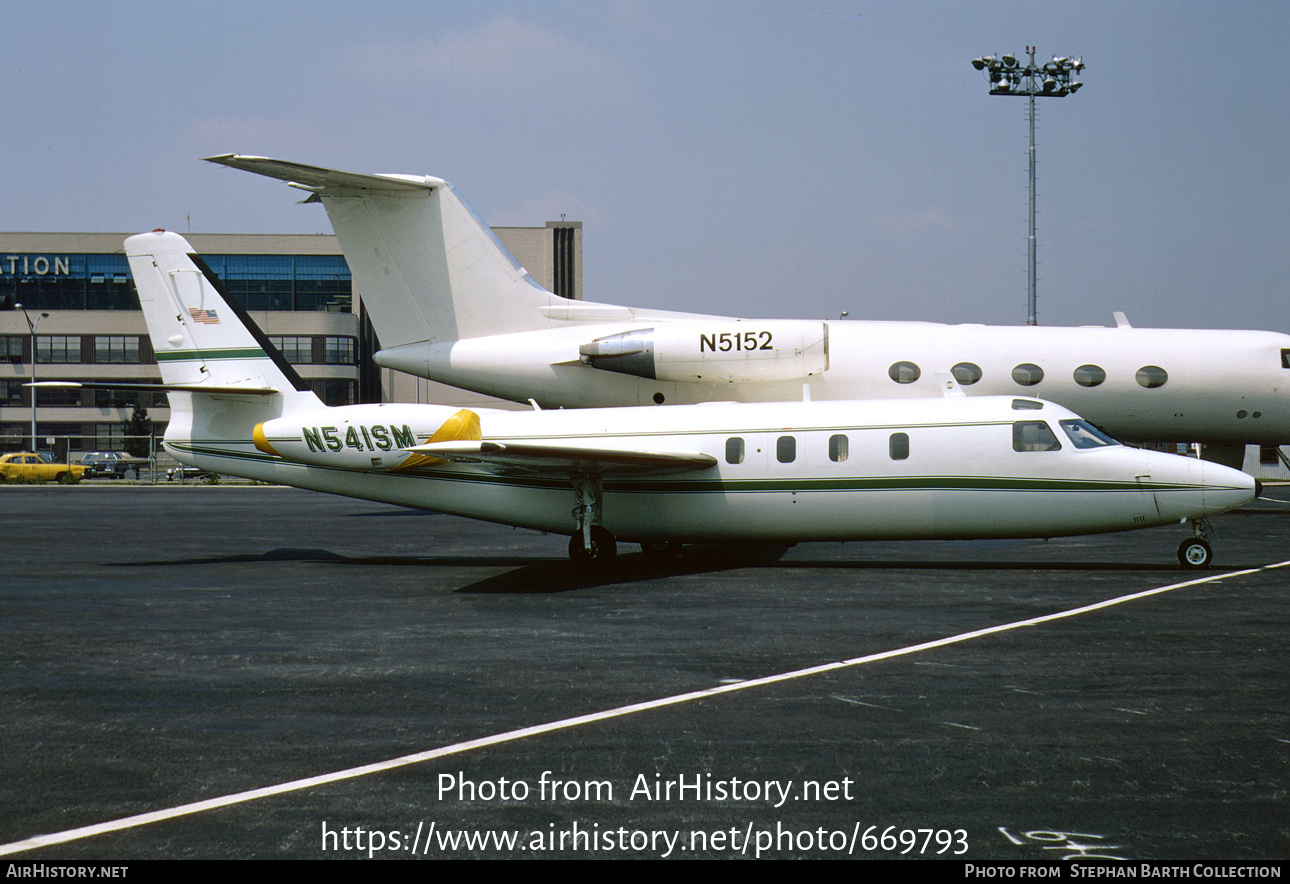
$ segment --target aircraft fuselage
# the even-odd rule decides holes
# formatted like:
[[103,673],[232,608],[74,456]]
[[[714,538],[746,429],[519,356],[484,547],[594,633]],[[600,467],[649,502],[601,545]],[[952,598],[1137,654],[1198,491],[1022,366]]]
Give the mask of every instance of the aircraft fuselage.
[[[484,439],[611,450],[622,448],[709,454],[714,466],[666,475],[605,476],[602,525],[620,540],[761,540],[785,542],[828,540],[1042,537],[1124,530],[1172,523],[1231,508],[1252,498],[1252,478],[1201,460],[1105,443],[1082,449],[1071,425],[1084,423],[1064,408],[1030,399],[960,397],[940,400],[699,405],[658,411],[636,408],[522,412],[478,410]],[[166,447],[179,460],[215,471],[565,534],[577,531],[568,477],[553,472],[496,469],[485,465],[408,460],[409,442],[429,440],[456,409],[429,405],[358,405],[266,418],[258,446],[247,423],[237,432],[207,397],[194,394],[194,413],[180,407],[166,434]],[[1017,442],[1034,429],[1049,443]]]
[[1137,441],[1266,444],[1290,443],[1290,336],[1266,331],[978,326],[912,322],[741,320],[697,317],[693,320],[557,325],[546,329],[433,344],[418,342],[380,351],[376,363],[492,396],[520,401],[532,398],[544,407],[565,407],[800,400],[806,385],[812,400],[901,398],[942,395],[937,372],[952,372],[966,395],[1030,395],[1060,403],[1116,436]]

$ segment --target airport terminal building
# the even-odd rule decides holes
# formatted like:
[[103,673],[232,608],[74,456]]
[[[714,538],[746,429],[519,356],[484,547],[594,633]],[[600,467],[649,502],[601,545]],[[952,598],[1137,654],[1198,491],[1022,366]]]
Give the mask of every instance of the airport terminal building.
[[[35,421],[38,450],[54,448],[49,439],[65,440],[69,451],[122,450],[126,425],[138,404],[145,408],[158,436],[170,418],[165,393],[30,388],[24,385],[33,380],[73,380],[132,383],[161,381],[122,244],[129,234],[79,233],[0,233],[0,451],[20,450],[31,446],[31,425]],[[362,402],[431,402],[466,405],[497,401],[372,365],[371,357],[380,347],[334,235],[189,234],[185,236],[231,294],[327,404],[338,405]],[[563,297],[582,298],[582,223],[560,221],[537,227],[493,228],[498,237],[540,283]]]

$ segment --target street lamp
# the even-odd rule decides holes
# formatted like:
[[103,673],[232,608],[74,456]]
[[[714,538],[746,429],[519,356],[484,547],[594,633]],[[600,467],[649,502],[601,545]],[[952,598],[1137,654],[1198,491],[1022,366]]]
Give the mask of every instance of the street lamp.
[[37,348],[36,339],[36,329],[41,319],[48,317],[50,313],[46,312],[39,314],[34,323],[23,305],[15,302],[14,307],[22,311],[28,325],[31,338],[31,429],[31,451],[35,452],[37,448],[36,434],[37,430],[36,426],[37,388],[35,387],[36,379]]
[[1035,97],[1062,97],[1073,94],[1084,85],[1071,77],[1084,69],[1082,58],[1054,57],[1052,61],[1038,66],[1034,59],[1036,47],[1026,46],[1030,62],[1024,67],[1020,67],[1018,59],[1011,53],[998,57],[991,55],[974,59],[971,63],[976,70],[985,72],[990,84],[989,94],[1025,96],[1029,98],[1029,192],[1028,325],[1037,325],[1036,286],[1037,243],[1036,232],[1036,162],[1035,139]]

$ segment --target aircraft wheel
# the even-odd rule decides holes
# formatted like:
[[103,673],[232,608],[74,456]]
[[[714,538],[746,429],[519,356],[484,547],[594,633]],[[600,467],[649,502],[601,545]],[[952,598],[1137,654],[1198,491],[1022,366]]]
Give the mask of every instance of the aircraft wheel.
[[598,566],[610,564],[616,556],[616,542],[613,535],[606,529],[599,525],[591,527],[591,548],[587,549],[583,545],[581,532],[571,537],[569,545],[569,555],[574,564],[585,565],[593,564]]
[[651,560],[661,560],[674,558],[680,554],[682,544],[676,541],[649,541],[641,543],[641,548],[644,555]]
[[1181,543],[1178,549],[1178,558],[1184,568],[1199,569],[1208,567],[1212,559],[1212,550],[1210,546],[1205,540],[1198,538],[1191,538]]

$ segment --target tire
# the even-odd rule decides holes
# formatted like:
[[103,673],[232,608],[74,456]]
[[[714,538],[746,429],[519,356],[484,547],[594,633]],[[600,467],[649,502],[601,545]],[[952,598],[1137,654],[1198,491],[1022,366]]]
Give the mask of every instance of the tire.
[[574,534],[570,539],[569,546],[569,557],[576,565],[593,565],[598,567],[607,565],[615,559],[617,551],[615,537],[606,529],[599,525],[591,527],[591,550],[584,548],[581,533]]
[[1212,560],[1212,550],[1210,546],[1205,540],[1198,538],[1192,538],[1182,542],[1178,549],[1178,558],[1184,568],[1193,569],[1203,569],[1208,567]]

